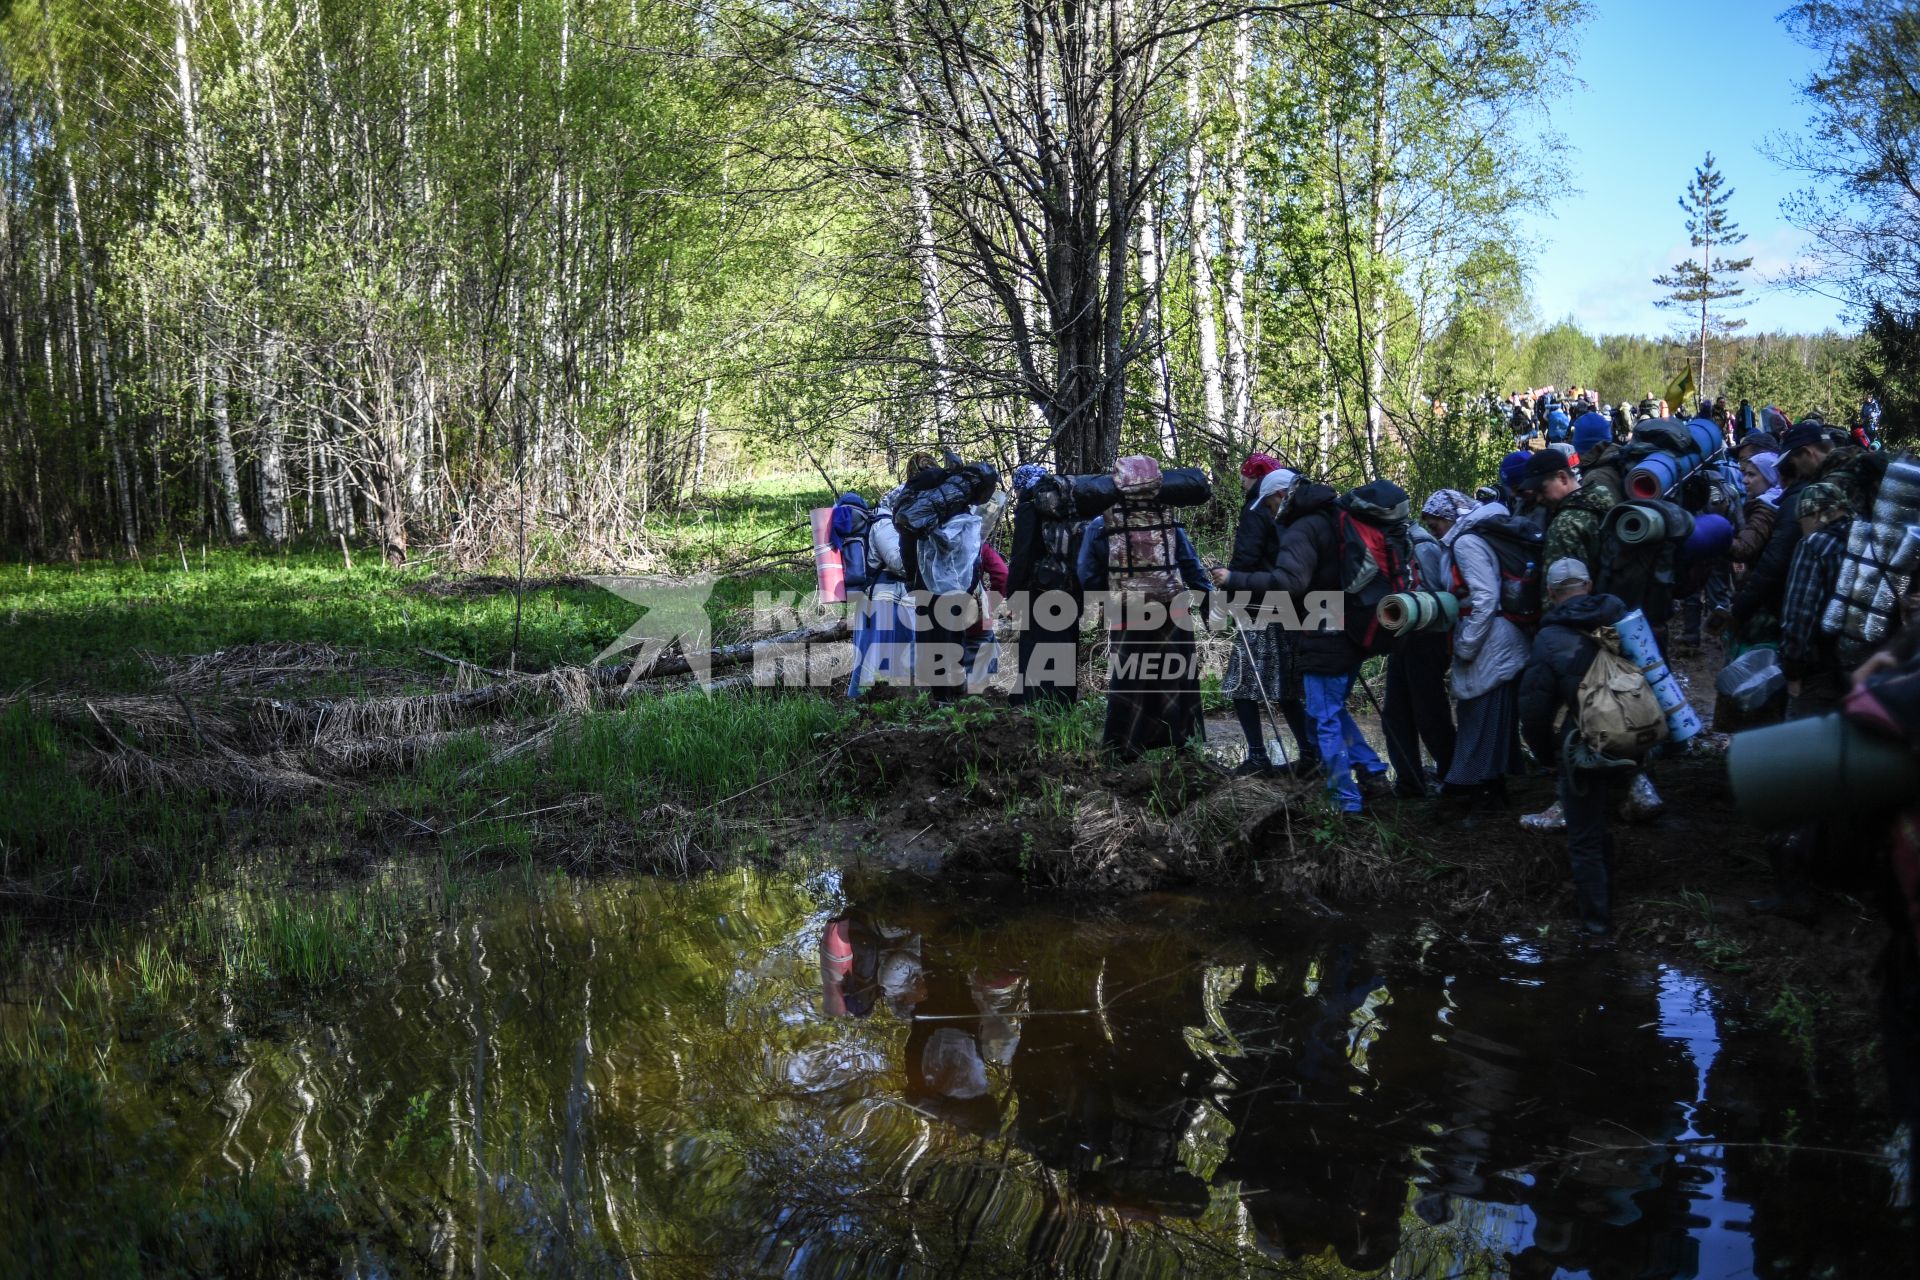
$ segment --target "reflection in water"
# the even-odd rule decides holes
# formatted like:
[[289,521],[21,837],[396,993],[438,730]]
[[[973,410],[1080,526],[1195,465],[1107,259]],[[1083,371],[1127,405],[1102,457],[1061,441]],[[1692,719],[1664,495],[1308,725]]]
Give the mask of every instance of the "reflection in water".
[[[1808,1147],[1875,1147],[1882,1135],[1797,1097],[1789,1056],[1723,1016],[1708,990],[1678,971],[1517,943],[1471,949],[1421,927],[1384,934],[1276,915],[1271,906],[1159,897],[1081,917],[1014,905],[939,908],[896,896],[845,898],[837,883],[732,875],[690,884],[602,883],[488,900],[465,921],[428,923],[406,934],[380,979],[320,999],[306,1020],[171,1074],[149,1072],[138,1045],[113,1050],[113,1092],[153,1164],[180,1184],[279,1162],[306,1178],[348,1173],[379,1196],[344,1206],[352,1219],[402,1225],[415,1252],[356,1265],[513,1274],[1337,1275],[1393,1267],[1392,1274],[1638,1277],[1887,1272],[1886,1171],[1871,1161],[1766,1147],[1790,1106]],[[178,1015],[220,1026],[224,997],[210,992]]]

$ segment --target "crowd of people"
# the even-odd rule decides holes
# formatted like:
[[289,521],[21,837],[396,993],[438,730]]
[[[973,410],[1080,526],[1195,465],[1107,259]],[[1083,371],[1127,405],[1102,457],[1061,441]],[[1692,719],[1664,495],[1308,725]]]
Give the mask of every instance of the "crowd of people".
[[[1652,775],[1700,726],[1683,692],[1670,700],[1668,659],[1717,657],[1693,675],[1739,676],[1740,701],[1715,708],[1718,728],[1828,716],[1920,751],[1920,457],[1883,448],[1877,406],[1867,402],[1850,430],[1831,426],[1818,414],[1701,402],[1693,418],[1674,419],[1659,400],[1611,408],[1583,394],[1513,397],[1515,448],[1474,493],[1444,487],[1418,503],[1387,479],[1342,492],[1262,452],[1243,459],[1237,520],[1225,564],[1207,564],[1179,515],[1212,496],[1206,476],[1123,457],[1108,476],[1065,476],[1031,462],[1013,470],[1010,552],[1003,562],[988,542],[1004,503],[993,467],[921,456],[871,511],[849,494],[833,520],[859,601],[851,696],[884,679],[927,687],[941,700],[983,685],[994,668],[993,601],[1004,596],[1017,657],[1011,699],[1026,705],[1074,703],[1087,676],[1082,623],[1097,604],[1108,625],[1105,749],[1124,760],[1157,748],[1205,749],[1197,631],[1229,630],[1221,689],[1246,741],[1235,774],[1316,780],[1343,816],[1401,799],[1454,807],[1467,824],[1515,820],[1536,831],[1564,831],[1579,929],[1598,939],[1613,932],[1614,822],[1649,820],[1662,806]],[[1848,863],[1879,884],[1895,934],[1887,981],[1889,1042],[1901,1111],[1920,1122],[1920,807],[1905,795],[1866,797],[1851,816],[1770,834],[1775,890],[1752,908],[1808,920],[1815,872]],[[1558,800],[1545,812],[1505,815],[1508,779],[1531,768],[1556,774]],[[1354,717],[1356,696],[1378,713],[1384,760]],[[1419,624],[1388,627],[1390,599]],[[1384,699],[1366,673],[1382,658]]]
[[[1582,928],[1598,936],[1612,930],[1610,820],[1645,821],[1662,808],[1648,763],[1679,744],[1648,741],[1616,758],[1586,749],[1582,683],[1619,623],[1643,619],[1662,657],[1695,657],[1717,642],[1727,661],[1766,648],[1785,679],[1777,713],[1794,718],[1838,711],[1856,668],[1907,628],[1910,575],[1890,572],[1875,549],[1920,520],[1920,467],[1878,448],[1878,414],[1863,406],[1861,435],[1832,429],[1818,416],[1703,402],[1689,423],[1664,416],[1656,399],[1616,411],[1575,388],[1570,401],[1550,390],[1512,396],[1517,447],[1474,494],[1442,488],[1419,504],[1386,479],[1344,493],[1258,452],[1240,466],[1241,504],[1227,562],[1205,565],[1178,513],[1211,495],[1206,478],[1140,457],[1121,458],[1110,476],[1063,476],[1033,462],[1014,468],[1010,553],[1003,559],[991,541],[1006,501],[992,465],[916,454],[898,485],[873,505],[846,494],[832,521],[859,602],[851,696],[880,681],[923,686],[939,701],[983,688],[1000,664],[992,612],[1005,600],[1016,639],[1015,703],[1074,702],[1085,674],[1082,624],[1098,601],[1110,627],[1105,745],[1122,758],[1205,742],[1196,631],[1232,619],[1221,689],[1246,740],[1236,773],[1320,778],[1339,813],[1356,815],[1389,798],[1434,798],[1480,815],[1506,807],[1508,779],[1533,767],[1559,771],[1559,801],[1520,820],[1534,830],[1566,832]],[[1388,635],[1373,615],[1385,591],[1444,596],[1452,625]],[[1756,906],[1797,916],[1809,910],[1803,875],[1810,833],[1779,840],[1776,894]],[[1372,704],[1382,729],[1384,760],[1352,715],[1356,694]],[[1622,516],[1631,505],[1665,532],[1635,539]],[[1362,672],[1371,657],[1384,658],[1384,698]],[[1298,601],[1333,603],[1302,621]]]

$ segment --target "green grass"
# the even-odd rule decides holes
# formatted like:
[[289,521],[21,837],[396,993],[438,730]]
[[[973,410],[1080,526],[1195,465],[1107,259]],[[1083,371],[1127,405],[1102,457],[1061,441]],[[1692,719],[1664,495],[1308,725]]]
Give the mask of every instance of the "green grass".
[[[505,667],[513,651],[515,603],[511,590],[467,600],[409,591],[436,574],[430,561],[394,570],[372,553],[357,554],[349,571],[334,548],[277,552],[248,548],[188,552],[185,569],[176,553],[76,564],[0,564],[0,694],[36,681],[101,690],[149,688],[155,679],[139,654],[194,655],[239,644],[305,642],[369,652],[372,660],[438,677],[449,668],[423,651],[432,650],[488,667]],[[813,589],[807,510],[833,501],[818,476],[780,479],[703,500],[681,512],[656,517],[650,527],[667,573],[733,572],[715,583],[709,611],[718,643],[738,638],[737,618],[759,592],[806,594]],[[638,608],[596,587],[559,586],[530,591],[523,600],[518,664],[525,671],[589,662],[640,616]],[[492,571],[511,576],[513,565],[494,565]]]
[[[157,559],[55,566],[0,566],[0,691],[40,680],[97,689],[142,689],[154,681],[140,654],[195,655],[239,644],[304,642],[373,652],[377,661],[443,675],[448,667],[422,651],[431,649],[486,666],[506,666],[512,647],[514,602],[511,592],[470,600],[431,597],[404,590],[428,576],[421,571],[392,571],[382,564],[357,562],[352,572],[321,552],[274,556],[244,550],[222,550],[210,556],[206,570]],[[528,593],[522,614],[520,665],[525,670],[588,661],[638,616],[635,608],[596,587],[565,587]]]
[[68,907],[124,897],[161,881],[222,843],[224,807],[211,797],[189,794],[124,796],[83,779],[69,745],[61,742],[53,726],[19,702],[0,711],[0,881],[15,887],[30,886],[51,906]]

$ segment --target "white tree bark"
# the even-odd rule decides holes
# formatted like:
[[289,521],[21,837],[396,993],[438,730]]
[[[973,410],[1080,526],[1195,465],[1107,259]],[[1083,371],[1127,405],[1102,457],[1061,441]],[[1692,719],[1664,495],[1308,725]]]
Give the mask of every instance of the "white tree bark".
[[[119,427],[118,398],[105,322],[97,307],[97,283],[87,237],[70,146],[58,145],[68,214],[73,229],[81,287],[88,318],[86,323],[110,464],[114,498],[117,507],[122,544],[129,553],[137,551],[137,522],[125,453]],[[58,58],[52,54],[49,30],[49,67],[55,129],[64,118],[64,98]]]
[[1171,390],[1170,359],[1164,315],[1164,292],[1159,220],[1154,200],[1149,196],[1141,202],[1139,214],[1139,237],[1138,254],[1149,329],[1147,340],[1152,353],[1156,392],[1160,401],[1157,417],[1162,455],[1167,461],[1178,457],[1178,434],[1174,416]]
[[1220,364],[1211,245],[1212,221],[1207,192],[1207,166],[1202,131],[1204,122],[1200,56],[1197,49],[1189,55],[1186,84],[1186,104],[1190,137],[1187,158],[1187,205],[1193,297],[1206,434],[1217,439],[1227,423]]
[[[240,485],[229,414],[230,370],[220,330],[209,307],[207,321],[209,404],[217,479],[221,489],[228,535],[236,540],[247,536],[250,530],[241,503]],[[205,153],[197,117],[197,106],[189,43],[195,20],[192,0],[174,0],[175,33],[174,50],[179,102],[192,205],[200,214],[203,232],[211,233],[216,226],[209,200]]]
[[957,414],[947,347],[947,322],[938,261],[931,198],[927,185],[924,132],[918,120],[922,100],[914,81],[911,48],[908,42],[904,0],[892,0],[891,12],[894,38],[902,61],[898,89],[901,108],[909,121],[906,138],[910,197],[914,221],[913,254],[921,280],[923,316],[927,334],[934,409],[933,438],[944,445]]
[[1249,95],[1252,55],[1252,17],[1243,11],[1234,22],[1229,91],[1236,118],[1225,162],[1228,197],[1228,213],[1223,247],[1228,266],[1223,299],[1226,328],[1227,355],[1225,376],[1226,426],[1234,441],[1248,441],[1252,374],[1250,345],[1245,306],[1249,191],[1247,169],[1247,152],[1251,120]]

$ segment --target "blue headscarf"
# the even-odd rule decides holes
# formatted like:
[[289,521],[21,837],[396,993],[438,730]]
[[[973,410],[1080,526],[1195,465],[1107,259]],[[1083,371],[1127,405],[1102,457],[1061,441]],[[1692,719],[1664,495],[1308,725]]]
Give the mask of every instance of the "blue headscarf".
[[1016,494],[1025,494],[1048,474],[1047,467],[1037,463],[1024,463],[1017,466],[1012,473],[1012,486]]

